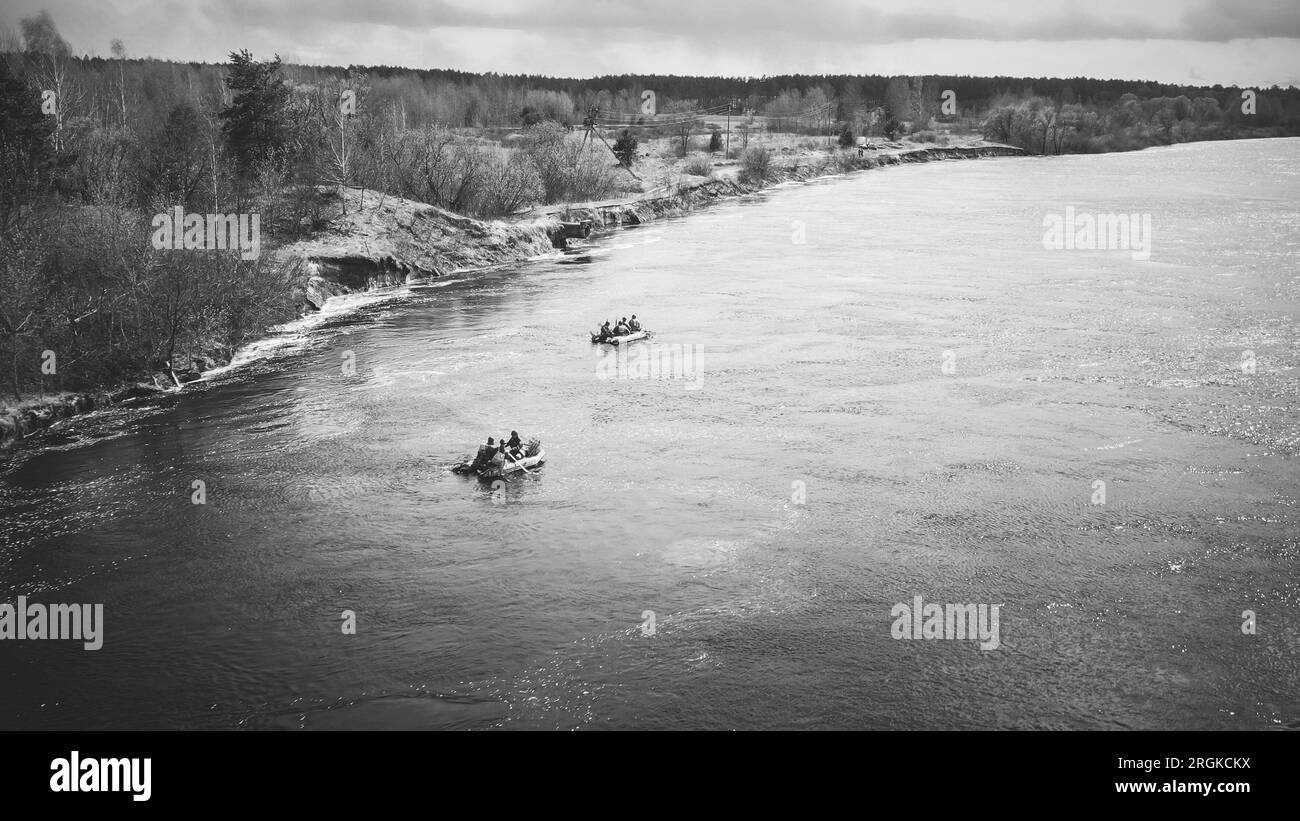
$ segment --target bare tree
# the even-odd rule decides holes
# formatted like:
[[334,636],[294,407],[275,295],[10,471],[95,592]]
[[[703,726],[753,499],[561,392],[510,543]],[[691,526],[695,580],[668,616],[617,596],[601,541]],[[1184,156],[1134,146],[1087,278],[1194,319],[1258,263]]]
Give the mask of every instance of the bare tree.
[[42,11],[34,17],[22,19],[21,24],[26,51],[35,66],[35,74],[43,92],[53,92],[53,107],[51,112],[54,118],[55,128],[52,136],[55,149],[60,152],[64,149],[65,125],[69,112],[79,107],[84,98],[84,91],[72,76],[69,65],[71,54],[70,46],[59,33],[48,11]]
[[126,49],[121,40],[114,38],[111,44],[112,55],[118,60],[118,95],[120,111],[120,124],[122,128],[126,128],[127,120],[127,108],[125,96],[125,88],[124,65],[126,57]]

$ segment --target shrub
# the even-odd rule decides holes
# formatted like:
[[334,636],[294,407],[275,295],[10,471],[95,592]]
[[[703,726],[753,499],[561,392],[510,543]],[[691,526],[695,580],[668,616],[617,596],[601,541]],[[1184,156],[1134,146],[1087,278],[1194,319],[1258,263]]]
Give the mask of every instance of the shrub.
[[635,160],[638,142],[630,133],[628,129],[625,128],[614,144],[613,151],[623,166],[631,168]]
[[855,142],[853,133],[850,128],[846,128],[839,137],[838,142],[839,146],[843,148],[849,148],[854,146]]
[[711,161],[708,157],[701,155],[696,155],[687,162],[684,169],[687,174],[696,176],[707,177],[711,175],[713,170]]
[[711,134],[709,145],[709,152],[715,152],[723,150],[723,136],[720,130],[715,127]]
[[[358,174],[360,184],[472,216],[487,217],[510,213],[544,198],[547,192],[544,174],[533,153],[509,151],[494,143],[460,135],[437,127],[403,132],[391,144],[389,161],[380,169]],[[529,130],[545,129],[563,132],[562,127],[550,123]],[[547,166],[552,174],[563,175],[564,165]]]
[[831,161],[834,168],[843,173],[874,167],[876,163],[873,157],[859,157],[856,151],[844,151],[834,153]]
[[495,163],[487,170],[480,216],[499,216],[511,214],[540,200],[544,194],[543,184],[536,168],[524,154],[511,152],[507,161]]
[[545,203],[574,202],[611,196],[618,191],[616,168],[607,162],[608,158],[604,148],[591,143],[584,144],[576,134],[569,134],[558,124],[545,123],[526,130],[523,151],[532,161],[541,179]]
[[751,147],[745,151],[742,157],[742,167],[740,175],[741,179],[747,182],[761,182],[767,179],[771,175],[772,157],[768,149],[764,147]]

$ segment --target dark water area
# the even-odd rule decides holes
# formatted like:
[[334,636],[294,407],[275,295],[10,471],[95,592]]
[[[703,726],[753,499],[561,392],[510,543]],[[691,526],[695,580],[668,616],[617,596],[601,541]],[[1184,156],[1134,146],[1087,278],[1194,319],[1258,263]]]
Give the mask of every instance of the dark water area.
[[[0,728],[879,728],[1269,729],[1300,720],[1297,318],[1300,295],[1300,139],[1186,145],[1119,155],[995,159],[903,166],[777,189],[678,218],[606,235],[578,252],[345,303],[251,351],[239,366],[149,408],[119,408],[64,424],[10,453],[0,469],[0,601],[103,603],[104,648],[90,652],[74,641],[0,641]],[[1001,604],[1000,644],[893,639],[891,608],[920,596],[927,602]],[[1044,215],[1077,211],[1151,215],[1151,254],[1044,248]],[[448,472],[483,439],[515,430],[544,440],[546,467],[494,486]],[[656,336],[618,355],[589,344],[587,329],[635,311]],[[356,613],[356,635],[341,632],[343,610]],[[1257,634],[1242,634],[1244,610],[1256,613]],[[193,504],[194,481],[204,482],[206,504]]]

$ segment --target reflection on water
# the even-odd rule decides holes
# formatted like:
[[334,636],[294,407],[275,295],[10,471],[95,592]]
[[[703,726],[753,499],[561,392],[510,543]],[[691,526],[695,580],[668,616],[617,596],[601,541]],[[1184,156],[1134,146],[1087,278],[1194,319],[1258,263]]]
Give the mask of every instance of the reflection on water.
[[[61,426],[12,458],[0,483],[0,597],[104,603],[105,648],[92,654],[60,642],[0,642],[1,727],[487,728],[491,727],[1264,728],[1300,721],[1297,633],[1297,305],[1300,199],[1294,168],[1300,140],[1193,145],[1121,155],[901,166],[725,203],[700,214],[615,234],[574,253],[373,298],[285,332],[242,366],[147,408],[118,408]],[[706,373],[694,391],[683,380],[607,378],[586,332],[603,318],[635,313],[657,334],[648,345],[699,346]],[[893,641],[890,608],[918,594],[928,602],[1001,603],[1001,648],[985,653],[969,641]],[[1150,213],[1153,256],[1043,249],[1043,216],[1069,205],[1099,213]],[[547,466],[494,488],[448,472],[482,440],[514,431],[544,438]],[[1243,636],[1241,612],[1250,608],[1265,628]],[[356,613],[356,635],[342,633],[343,610]],[[192,504],[194,481],[204,484],[206,504]]]

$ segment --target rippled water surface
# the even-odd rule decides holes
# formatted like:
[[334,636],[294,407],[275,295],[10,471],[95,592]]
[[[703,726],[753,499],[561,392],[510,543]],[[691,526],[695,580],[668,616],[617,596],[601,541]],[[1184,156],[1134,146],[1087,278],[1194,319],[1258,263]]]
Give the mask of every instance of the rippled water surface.
[[[77,642],[0,641],[0,726],[14,728],[1271,728],[1300,721],[1297,323],[1300,289],[1300,139],[1188,145],[1121,155],[949,162],[890,168],[771,192],[603,238],[578,252],[371,299],[280,338],[268,354],[152,408],[120,408],[61,426],[11,453],[0,479],[0,601],[103,602],[105,647],[88,653]],[[971,641],[894,641],[889,609],[918,595],[928,602],[1001,604],[1001,648],[983,652]],[[1154,249],[1148,261],[1124,251],[1045,251],[1043,216],[1077,211],[1151,214]],[[586,329],[634,311],[656,332],[650,355],[693,354],[683,378],[643,379],[588,344]],[[494,489],[446,470],[485,437],[514,430],[545,440],[547,466]],[[342,611],[356,611],[357,635],[341,633]],[[1257,613],[1257,635],[1242,634],[1243,610]],[[206,483],[206,505],[191,504],[193,481]]]

